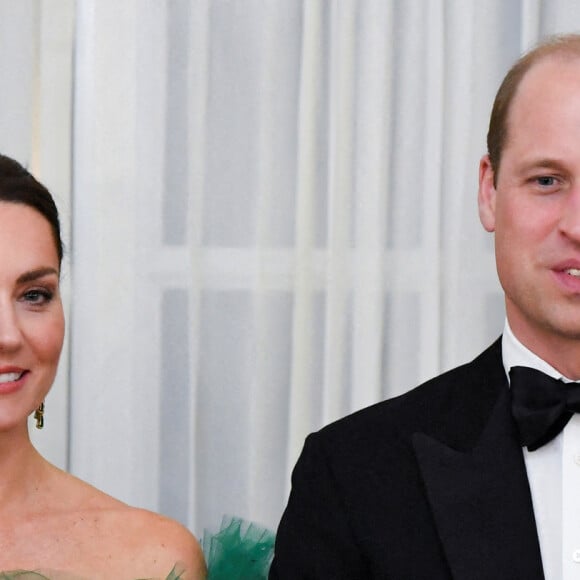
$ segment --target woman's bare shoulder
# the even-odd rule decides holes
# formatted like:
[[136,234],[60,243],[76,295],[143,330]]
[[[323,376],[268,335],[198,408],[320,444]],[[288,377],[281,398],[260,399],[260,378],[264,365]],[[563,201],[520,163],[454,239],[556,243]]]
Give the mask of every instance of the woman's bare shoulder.
[[199,543],[192,533],[184,526],[173,519],[145,509],[130,506],[116,499],[81,480],[66,474],[66,482],[61,480],[60,488],[69,487],[70,517],[75,520],[74,524],[78,534],[83,536],[89,542],[82,544],[90,547],[91,553],[86,553],[85,558],[88,563],[94,555],[99,559],[102,565],[110,567],[112,577],[125,578],[166,578],[174,565],[178,564],[183,573],[179,580],[196,580],[205,578],[205,563]]
[[112,536],[116,535],[116,530],[125,529],[118,537],[119,547],[124,556],[128,572],[137,572],[142,577],[160,576],[164,579],[175,564],[183,571],[182,580],[205,579],[205,563],[199,543],[192,533],[184,526],[176,521],[156,513],[143,509],[126,506],[122,506],[107,512],[107,526]]

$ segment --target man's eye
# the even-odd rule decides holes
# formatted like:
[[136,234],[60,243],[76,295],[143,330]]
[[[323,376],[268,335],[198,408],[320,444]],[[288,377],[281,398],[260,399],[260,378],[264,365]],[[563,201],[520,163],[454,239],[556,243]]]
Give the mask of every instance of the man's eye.
[[541,176],[536,178],[537,183],[541,186],[544,187],[550,187],[555,185],[556,184],[556,180],[554,177],[550,176]]

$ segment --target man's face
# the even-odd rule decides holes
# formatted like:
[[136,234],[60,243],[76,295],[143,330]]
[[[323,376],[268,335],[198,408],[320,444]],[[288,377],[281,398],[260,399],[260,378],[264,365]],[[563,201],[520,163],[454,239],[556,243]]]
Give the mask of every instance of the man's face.
[[[499,278],[505,292],[507,316],[512,330],[526,346],[564,372],[562,360],[570,348],[580,349],[580,58],[549,57],[533,66],[523,78],[512,103],[509,114],[507,137],[494,187],[492,170],[486,155],[480,163],[479,207],[481,220],[486,230],[495,232],[496,260]],[[576,358],[574,374],[580,371],[580,360]]]

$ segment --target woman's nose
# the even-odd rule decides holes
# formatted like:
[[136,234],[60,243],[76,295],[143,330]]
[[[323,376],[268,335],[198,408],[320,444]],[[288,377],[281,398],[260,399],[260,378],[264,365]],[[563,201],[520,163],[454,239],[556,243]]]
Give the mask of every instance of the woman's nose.
[[3,303],[3,301],[0,301],[0,351],[8,351],[17,349],[21,345],[22,335],[17,316],[12,305]]

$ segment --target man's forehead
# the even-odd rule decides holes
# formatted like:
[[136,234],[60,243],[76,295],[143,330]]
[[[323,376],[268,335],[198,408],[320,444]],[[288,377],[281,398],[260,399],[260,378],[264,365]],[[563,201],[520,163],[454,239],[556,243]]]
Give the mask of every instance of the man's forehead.
[[576,80],[580,78],[578,74],[580,70],[580,50],[577,52],[564,52],[552,53],[544,56],[532,64],[523,76],[518,86],[514,95],[514,101],[523,93],[525,94],[529,89],[533,90],[539,87],[549,95],[549,86],[545,83],[563,81],[569,79]]
[[513,98],[507,118],[507,125],[510,126],[510,122],[528,113],[530,108],[538,109],[543,106],[549,111],[550,104],[556,107],[569,98],[574,99],[580,97],[580,51],[578,54],[564,53],[556,53],[545,56],[533,64],[520,81]]

